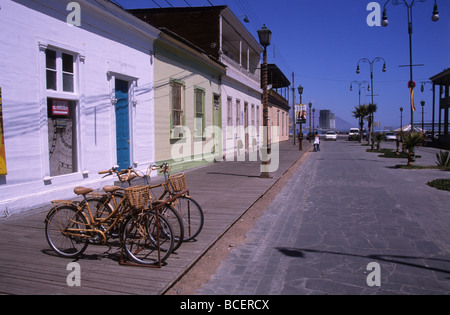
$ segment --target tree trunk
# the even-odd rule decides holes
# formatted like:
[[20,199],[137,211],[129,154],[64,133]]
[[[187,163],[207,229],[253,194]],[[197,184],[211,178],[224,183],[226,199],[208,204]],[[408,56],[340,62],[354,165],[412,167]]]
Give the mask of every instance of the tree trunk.
[[414,152],[408,152],[408,161],[407,165],[410,166],[412,166],[414,161]]

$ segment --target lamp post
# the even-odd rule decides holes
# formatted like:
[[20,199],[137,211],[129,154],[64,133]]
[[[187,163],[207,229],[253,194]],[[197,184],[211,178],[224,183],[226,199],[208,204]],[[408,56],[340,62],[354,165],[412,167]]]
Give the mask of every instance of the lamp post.
[[403,128],[402,117],[403,107],[400,107],[400,111],[401,115],[400,120],[400,130],[401,138],[403,138]]
[[370,87],[369,83],[365,80],[361,82],[355,80],[351,82],[350,87],[350,91],[353,91],[353,83],[354,83],[358,84],[359,88],[359,105],[361,105],[361,88],[363,84],[366,84],[367,86],[367,90],[370,91]]
[[312,109],[313,114],[312,118],[313,117],[312,125],[313,123],[313,136],[314,134],[315,129],[314,125],[315,121],[314,123],[314,118],[315,108]]
[[293,129],[293,144],[295,147],[296,141],[296,115],[295,96],[295,90],[294,86],[295,78],[294,71],[292,74],[292,111],[293,117],[292,121]]
[[424,109],[425,101],[423,100],[421,101],[422,113],[422,133],[424,130]]
[[[411,132],[415,131],[414,130],[414,113],[415,109],[414,104],[414,93],[415,84],[413,80],[413,69],[412,56],[412,22],[413,12],[412,8],[416,2],[424,2],[427,0],[413,0],[409,3],[405,0],[387,0],[384,5],[382,20],[382,26],[386,27],[389,23],[387,17],[386,5],[391,1],[393,5],[398,5],[402,3],[407,7],[408,28],[409,38],[409,48],[410,62],[409,66],[410,70],[410,80],[408,83],[408,88],[410,89],[411,105]],[[436,23],[440,19],[437,4],[437,0],[433,0],[435,2],[431,20]]]
[[311,127],[311,116],[312,118],[311,114],[312,102],[311,102],[307,105],[309,105],[309,142],[310,144],[312,140]]
[[263,157],[261,164],[261,171],[260,178],[269,178],[270,176],[268,171],[269,163],[268,158],[271,152],[270,144],[268,140],[268,92],[267,87],[268,83],[267,64],[267,48],[270,44],[272,32],[264,25],[258,32],[259,42],[264,49],[263,53],[262,76],[262,83],[263,95],[262,99],[263,111],[263,148],[265,147],[267,155],[265,159]]
[[[303,139],[302,126],[303,112],[300,113],[299,123],[300,127],[299,136],[298,142],[299,140],[299,150],[302,150],[302,143]],[[298,88],[298,92],[300,96],[300,105],[302,105],[302,101],[303,87],[300,85]],[[302,108],[303,107],[299,108],[302,109]]]
[[[371,104],[373,107],[374,103],[374,99],[373,69],[373,64],[378,61],[382,61],[384,62],[382,70],[382,72],[386,72],[386,62],[384,58],[380,57],[375,57],[372,61],[366,58],[362,58],[358,61],[356,73],[359,74],[360,72],[360,67],[359,65],[361,61],[366,62],[370,64],[370,73],[371,85],[370,83],[371,89]],[[373,112],[369,115],[371,116],[370,118],[373,125],[374,122],[374,114]],[[372,132],[373,128],[370,129],[370,134],[368,135],[369,139],[372,139]]]

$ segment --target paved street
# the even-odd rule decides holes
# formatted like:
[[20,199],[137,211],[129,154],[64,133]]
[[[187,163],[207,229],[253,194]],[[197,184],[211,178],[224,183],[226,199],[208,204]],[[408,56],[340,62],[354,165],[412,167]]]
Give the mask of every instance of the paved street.
[[[374,153],[365,152],[366,147],[340,139],[336,142],[322,142],[320,152],[310,154],[247,235],[248,241],[232,250],[217,272],[197,294],[393,294],[450,294],[450,288],[450,193],[426,186],[426,182],[434,179],[450,177],[449,172],[429,169],[411,170],[393,168],[397,164],[405,164],[406,160],[381,158]],[[419,148],[416,153],[422,155],[416,164],[435,165],[435,148]],[[382,147],[394,147],[393,143],[382,143]],[[367,267],[374,262],[381,268]],[[379,283],[374,282],[379,275]]]

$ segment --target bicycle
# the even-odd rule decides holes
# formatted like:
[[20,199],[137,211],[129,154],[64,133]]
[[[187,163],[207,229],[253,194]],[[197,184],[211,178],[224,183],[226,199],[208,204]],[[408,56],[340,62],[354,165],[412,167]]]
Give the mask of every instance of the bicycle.
[[[166,163],[162,163],[161,165],[150,165],[146,174],[141,175],[135,174],[138,176],[144,178],[145,184],[149,186],[154,200],[157,202],[163,202],[168,199],[173,199],[172,204],[181,217],[184,225],[184,242],[194,240],[200,233],[204,224],[204,213],[199,203],[190,196],[189,197],[189,192],[186,188],[185,173],[178,173],[173,175],[169,175],[170,166]],[[150,174],[152,170],[157,170],[160,169],[160,173],[164,173],[164,182],[160,184],[150,185],[147,178],[150,178]],[[155,192],[160,186],[163,190],[162,192],[158,197]]]
[[[172,228],[174,241],[173,251],[175,251],[181,246],[184,239],[184,226],[182,218],[177,211],[173,208],[171,203],[167,201],[173,201],[174,197],[165,202],[158,200],[152,200],[150,206],[154,208],[158,207],[160,215],[164,217],[168,221]],[[107,195],[99,199],[94,197],[89,199],[88,201],[99,204],[104,205],[102,211],[100,211],[101,215],[109,212],[107,204],[111,208],[117,205],[124,197],[122,189],[114,189]],[[120,171],[118,171],[117,167],[112,167],[111,169],[97,172],[100,174],[105,174],[105,177],[115,174],[121,183],[124,190],[125,188],[125,182],[128,182],[129,187],[136,187],[131,185],[131,181],[137,177],[143,177],[134,170],[130,168]],[[114,206],[111,206],[111,201]],[[117,185],[112,187],[118,187]]]
[[[52,209],[48,213],[45,219],[45,232],[47,241],[52,249],[60,256],[68,258],[73,258],[82,254],[87,248],[90,243],[105,245],[112,229],[117,228],[122,249],[131,259],[140,264],[160,266],[171,254],[173,247],[173,234],[171,226],[163,216],[158,215],[158,209],[148,209],[149,191],[147,186],[136,186],[125,189],[125,196],[115,208],[109,214],[110,208],[104,212],[100,203],[96,203],[97,211],[93,215],[87,195],[93,192],[92,188],[77,187],[73,190],[75,194],[84,197],[81,202],[62,200],[54,200]],[[106,186],[104,189],[108,195],[122,188],[115,186]]]

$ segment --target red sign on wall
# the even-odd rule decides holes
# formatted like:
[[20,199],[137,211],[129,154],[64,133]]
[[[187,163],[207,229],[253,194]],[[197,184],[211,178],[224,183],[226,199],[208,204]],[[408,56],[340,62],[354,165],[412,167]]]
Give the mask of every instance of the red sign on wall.
[[53,99],[52,102],[52,114],[54,115],[58,115],[65,116],[69,115],[69,102],[66,100],[61,100]]

